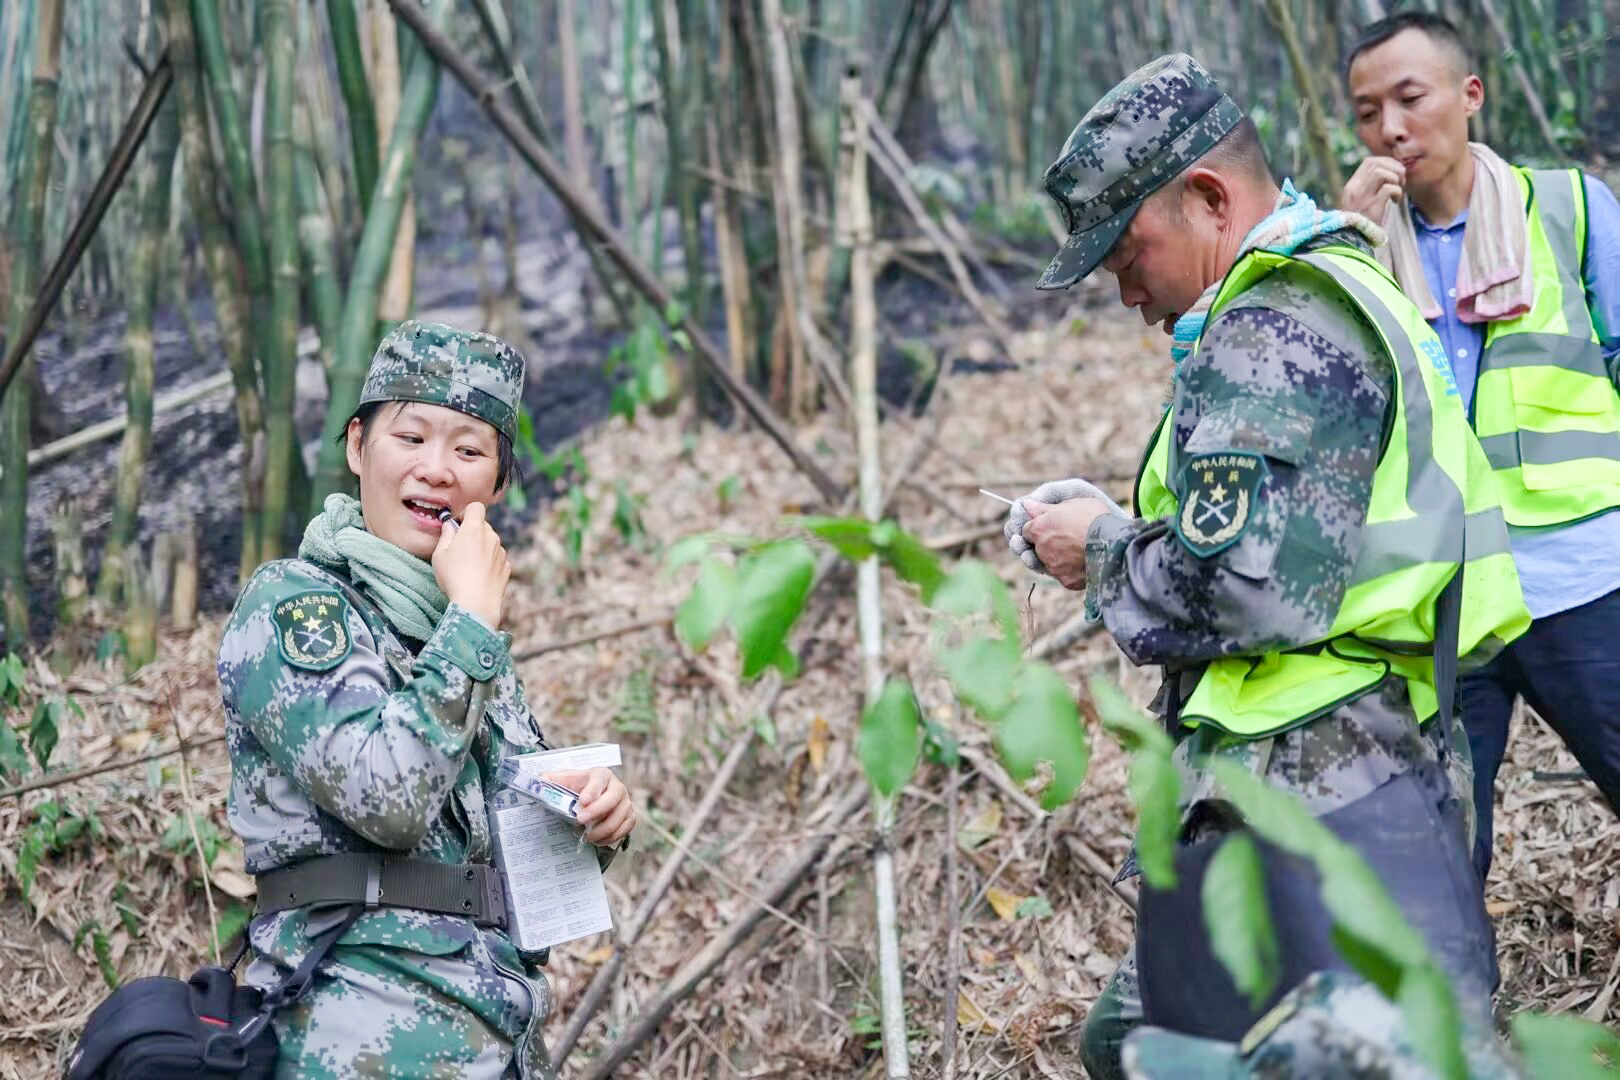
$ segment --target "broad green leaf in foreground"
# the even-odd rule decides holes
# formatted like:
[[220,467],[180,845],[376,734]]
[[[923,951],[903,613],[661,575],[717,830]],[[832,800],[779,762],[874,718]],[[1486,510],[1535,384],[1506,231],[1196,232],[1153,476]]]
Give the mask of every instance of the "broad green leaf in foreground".
[[889,520],[875,523],[856,518],[811,517],[800,520],[802,527],[849,558],[857,560],[875,555],[881,557],[901,579],[919,586],[924,603],[929,603],[938,587],[946,578],[938,557],[918,538]]
[[1013,686],[1014,700],[995,727],[995,743],[1010,774],[1020,782],[1035,774],[1038,763],[1047,761],[1053,769],[1052,781],[1041,794],[1042,807],[1051,810],[1070,799],[1083,782],[1089,759],[1089,748],[1072,690],[1059,674],[1046,664],[1029,662],[1020,669]]
[[1005,638],[977,635],[958,646],[940,651],[939,660],[958,698],[988,722],[999,722],[1011,704],[1014,680],[1023,661],[1015,641]]
[[1276,987],[1280,966],[1277,941],[1265,890],[1259,849],[1249,835],[1237,831],[1224,840],[1211,861],[1202,887],[1202,911],[1210,945],[1240,991],[1246,995],[1252,1008],[1258,1009]]
[[1414,1045],[1426,1062],[1448,1080],[1463,1080],[1467,1073],[1461,1048],[1461,1026],[1451,986],[1435,964],[1421,936],[1411,926],[1379,878],[1360,854],[1343,842],[1291,796],[1270,787],[1233,761],[1218,761],[1212,764],[1221,787],[1260,836],[1313,864],[1321,877],[1320,896],[1335,924],[1335,937],[1347,962],[1387,993],[1391,968],[1400,971],[1395,999]]
[[1408,967],[1403,973],[1397,999],[1407,1036],[1417,1053],[1446,1080],[1468,1080],[1468,1068],[1462,1046],[1461,1022],[1452,988],[1445,974],[1432,963]]
[[910,685],[904,680],[891,678],[885,684],[879,696],[868,705],[862,715],[857,744],[858,756],[868,777],[878,792],[885,796],[893,796],[911,778],[920,756],[919,737],[920,718],[917,704]]
[[961,617],[988,614],[999,627],[1004,637],[1014,642],[1018,641],[1018,623],[1017,608],[1005,584],[988,565],[978,560],[966,559],[959,562],[947,577],[934,589],[930,605],[941,613]]
[[1118,687],[1101,678],[1090,680],[1088,687],[1105,729],[1131,754],[1128,791],[1139,815],[1135,854],[1149,885],[1163,889],[1175,886],[1174,854],[1179,824],[1180,779],[1171,758],[1172,742],[1157,722],[1131,704]]
[[697,580],[690,594],[677,609],[674,622],[677,633],[692,649],[703,650],[731,612],[737,591],[737,577],[731,566],[717,558],[711,557],[704,560]]
[[744,559],[739,567],[737,592],[732,610],[732,622],[742,656],[742,676],[752,679],[772,665],[781,665],[787,635],[802,609],[811,587],[815,566],[814,556],[805,544],[793,540],[766,545]]
[[1532,1080],[1611,1080],[1620,1075],[1620,1035],[1607,1027],[1572,1015],[1544,1015],[1521,1013],[1512,1022],[1513,1035]]

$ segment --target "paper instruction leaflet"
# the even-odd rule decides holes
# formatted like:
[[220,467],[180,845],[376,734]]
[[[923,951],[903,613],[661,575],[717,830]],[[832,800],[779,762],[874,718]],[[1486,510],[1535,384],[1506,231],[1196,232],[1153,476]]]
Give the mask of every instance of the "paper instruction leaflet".
[[[489,813],[496,865],[502,874],[506,896],[509,935],[519,950],[534,951],[612,929],[612,918],[595,846],[583,840],[583,828],[561,817],[524,792],[503,785],[490,798]],[[536,776],[546,771],[619,765],[619,747],[615,744],[590,744],[508,758],[520,764],[522,773]]]

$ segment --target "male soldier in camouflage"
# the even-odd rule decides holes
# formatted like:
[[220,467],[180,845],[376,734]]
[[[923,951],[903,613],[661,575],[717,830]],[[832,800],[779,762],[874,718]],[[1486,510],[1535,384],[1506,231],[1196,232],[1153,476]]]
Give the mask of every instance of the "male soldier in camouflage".
[[[368,904],[318,968],[308,996],[273,1017],[280,1048],[277,1078],[442,1077],[464,1080],[550,1075],[541,1029],[551,999],[535,955],[520,954],[500,927],[502,914],[481,888],[490,872],[491,841],[485,801],[503,756],[539,748],[541,736],[509,656],[510,634],[499,630],[510,567],[499,538],[486,521],[485,501],[499,496],[513,468],[512,440],[524,373],[522,357],[498,338],[408,321],[381,341],[344,438],[362,498],[333,495],[307,529],[298,557],[262,565],[242,592],[223,637],[218,659],[233,776],[228,811],[260,890],[248,983],[270,987],[309,952],[311,939],[343,918],[357,898]],[[606,769],[551,775],[581,793],[579,817],[604,856],[632,830],[636,816],[622,783]]]
[[[1483,457],[1456,402],[1449,371],[1420,318],[1366,253],[1383,235],[1361,216],[1327,212],[1271,175],[1253,125],[1191,56],[1162,57],[1127,77],[1081,120],[1043,181],[1069,223],[1070,237],[1037,286],[1067,288],[1100,265],[1116,277],[1122,302],[1173,337],[1174,395],[1142,465],[1134,519],[1116,512],[1083,480],[1053,481],[1017,501],[1005,527],[1009,544],[1027,565],[1079,590],[1133,663],[1164,665],[1167,679],[1155,705],[1174,737],[1182,780],[1181,887],[1183,920],[1151,919],[1147,891],[1135,946],[1089,1015],[1082,1053],[1092,1078],[1120,1076],[1120,1043],[1141,1022],[1234,1040],[1248,1022],[1225,994],[1196,995],[1192,956],[1204,949],[1195,871],[1224,830],[1240,826],[1209,780],[1209,758],[1231,758],[1295,796],[1372,861],[1476,1014],[1487,1007],[1494,969],[1478,886],[1468,867],[1462,754],[1449,751],[1449,725],[1423,721],[1437,713],[1433,667],[1438,605],[1465,560],[1468,586],[1455,622],[1461,653],[1482,653],[1522,630],[1526,620]],[[1317,922],[1304,929],[1308,970],[1333,954]]]

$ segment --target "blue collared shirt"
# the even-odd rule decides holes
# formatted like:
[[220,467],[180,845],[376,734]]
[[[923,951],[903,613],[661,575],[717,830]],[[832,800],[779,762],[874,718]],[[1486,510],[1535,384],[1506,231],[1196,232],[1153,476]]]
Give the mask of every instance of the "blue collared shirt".
[[[1583,605],[1620,588],[1620,512],[1612,511],[1573,524],[1538,528],[1510,527],[1510,540],[1528,608],[1533,618],[1541,618]],[[1472,401],[1485,334],[1484,324],[1463,323],[1456,315],[1455,287],[1467,217],[1467,209],[1446,226],[1431,225],[1412,207],[1417,243],[1429,289],[1445,312],[1431,323],[1450,358],[1466,408]],[[1620,352],[1620,203],[1605,184],[1589,175],[1584,177],[1588,206],[1588,239],[1585,276],[1589,307],[1606,356]]]

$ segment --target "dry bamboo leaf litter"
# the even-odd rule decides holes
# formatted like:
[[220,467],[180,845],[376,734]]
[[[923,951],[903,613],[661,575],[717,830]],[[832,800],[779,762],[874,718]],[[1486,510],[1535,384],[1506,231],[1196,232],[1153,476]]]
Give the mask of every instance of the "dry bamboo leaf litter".
[[[118,975],[187,974],[207,953],[208,923],[190,833],[172,834],[182,808],[175,756],[0,803],[0,980],[0,1070],[33,1077],[57,1072],[84,1016],[105,993],[87,924],[99,925]],[[1069,833],[1117,866],[1130,844],[1123,755],[1095,732],[1092,771],[1077,802],[1039,823],[971,767],[960,778],[957,903],[963,907],[958,1077],[1077,1075],[1078,1026],[1134,933],[1130,914],[1062,840]],[[688,533],[786,535],[785,515],[819,511],[815,490],[755,430],[702,428],[680,414],[606,423],[581,440],[592,512],[577,568],[566,559],[562,499],[528,536],[510,538],[516,571],[508,614],[517,649],[606,630],[667,613],[683,598],[692,570],[665,575],[660,553]],[[946,419],[894,504],[897,518],[916,534],[934,537],[995,516],[979,485],[1015,498],[1043,479],[1087,475],[1122,499],[1165,392],[1162,336],[1074,299],[1047,324],[1018,332],[1018,370],[950,374],[932,404]],[[780,906],[799,926],[770,917],[615,1075],[867,1076],[876,1017],[875,937],[863,813],[841,828],[846,842]],[[686,960],[750,902],[703,863],[750,890],[820,825],[807,819],[850,776],[860,699],[851,586],[829,581],[807,611],[802,676],[785,688],[695,850],[627,961],[609,1003],[587,1028],[569,1071],[583,1067]],[[1557,1007],[1620,1020],[1616,908],[1620,895],[1619,826],[1589,784],[1535,780],[1574,767],[1555,736],[1531,715],[1520,716],[1499,787],[1497,861],[1486,893],[1498,926],[1503,1012]],[[670,831],[681,828],[736,733],[759,718],[735,715],[664,625],[542,655],[520,665],[533,706],[553,742],[613,738],[624,746],[624,776],[646,814]],[[115,761],[222,730],[213,662],[222,620],[215,616],[185,635],[166,634],[158,661],[125,680],[88,666],[55,681],[85,707],[85,720],[63,727],[57,769]],[[936,1076],[945,979],[944,774],[924,765],[903,798],[895,845],[915,1075]],[[906,588],[885,585],[886,659],[914,680],[925,708],[949,721],[948,696],[930,660],[929,623]],[[223,812],[230,771],[220,743],[189,753],[199,831],[222,847],[213,869],[223,909],[239,889],[240,859]],[[100,828],[41,860],[26,908],[17,889],[20,845],[43,804],[54,801]],[[1071,617],[1077,598],[1046,581],[1036,585],[993,538],[967,546],[1029,596],[1026,632],[1047,633]],[[558,949],[549,968],[559,1017],[573,1006],[608,953],[605,936]],[[1153,690],[1154,673],[1132,670],[1102,634],[1053,658],[1071,679],[1090,669],[1117,676],[1140,702]],[[608,875],[618,919],[627,919],[667,849],[650,828]],[[849,469],[849,438],[830,414],[799,433],[836,472]],[[886,469],[911,458],[922,423],[886,425]],[[735,648],[723,639],[709,649],[708,664],[728,679],[739,669]],[[989,754],[986,733],[968,719],[957,730],[965,745]],[[640,514],[629,540],[612,525],[619,500]],[[817,998],[818,970],[826,970],[830,1000]],[[817,881],[825,891],[826,923],[818,917]]]

